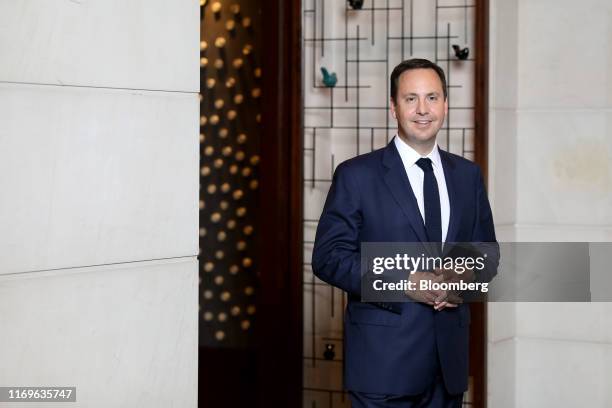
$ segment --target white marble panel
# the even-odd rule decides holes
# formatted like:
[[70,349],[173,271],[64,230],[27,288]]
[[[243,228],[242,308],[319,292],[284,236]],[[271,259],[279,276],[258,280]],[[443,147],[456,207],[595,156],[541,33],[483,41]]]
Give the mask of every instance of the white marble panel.
[[121,88],[199,92],[199,2],[195,0],[180,1],[146,0],[23,0],[0,2],[0,81]]
[[518,171],[517,202],[518,223],[582,225],[612,225],[612,136],[612,110],[531,110],[518,112],[518,128],[517,167]]
[[498,224],[496,223],[495,227],[496,237],[499,242],[517,242],[515,228],[514,224]]
[[[612,165],[612,130],[611,126],[612,84],[609,67],[612,59],[611,32],[612,3],[605,0],[570,1],[492,0],[491,5],[490,69],[491,73],[492,148],[490,152],[494,193],[494,212],[504,206],[517,208],[514,220],[497,216],[498,234],[517,241],[612,241]],[[488,402],[493,407],[529,407],[612,406],[612,394],[606,386],[611,383],[612,348],[608,304],[602,303],[518,303],[511,307],[499,304],[488,304]],[[500,125],[500,115],[503,109],[515,111],[516,119]],[[504,137],[503,131],[513,123],[515,128]],[[509,177],[516,177],[516,185],[504,182]],[[514,152],[501,144],[514,142]]]
[[612,344],[521,338],[517,340],[516,361],[516,406],[525,408],[558,407],[609,407],[612,402],[612,390],[609,386],[612,382],[612,376],[610,370],[612,362]]
[[600,225],[594,224],[590,225],[556,224],[548,223],[550,224],[518,224],[515,226],[516,242],[612,242],[612,225]]
[[563,0],[521,0],[519,8],[518,65],[519,105],[523,108],[543,108],[556,107],[579,108],[599,108],[612,106],[612,72],[609,67],[612,56],[612,26],[611,22],[612,4],[609,0],[589,0],[585,1]]
[[489,140],[494,145],[489,162],[489,177],[488,192],[491,203],[495,223],[507,224],[516,222],[517,180],[517,167],[516,163],[517,155],[517,120],[516,111],[507,109],[490,110]]
[[487,321],[487,340],[493,345],[492,343],[503,342],[516,336],[516,329],[517,321],[516,316],[517,302],[491,302],[486,304],[488,320]]
[[489,106],[493,108],[513,108],[517,106],[518,89],[517,84],[518,66],[517,62],[518,54],[518,31],[517,27],[518,17],[518,0],[509,0],[497,1],[493,0],[490,9],[490,19],[489,76]]
[[487,353],[487,396],[488,406],[498,408],[514,408],[518,406],[515,404],[516,396],[516,367],[517,363],[516,342],[514,338],[495,343],[489,342]]
[[516,335],[522,337],[608,343],[612,343],[612,304],[599,302],[593,303],[539,303],[533,302],[531,303],[516,303],[516,326]]
[[0,84],[0,187],[2,194],[0,205],[0,273],[6,273],[192,255],[197,254],[199,156],[198,151],[198,98],[196,94],[158,92]]
[[[0,325],[4,328],[0,340],[0,360],[3,368],[0,372],[0,383],[4,386],[77,386],[77,401],[63,406],[93,408],[124,407],[195,408],[197,404],[198,338],[198,265],[195,256],[178,260],[134,263],[43,272],[25,273],[0,276]],[[46,403],[21,404],[24,408],[57,405]],[[1,402],[0,407],[15,406]]]

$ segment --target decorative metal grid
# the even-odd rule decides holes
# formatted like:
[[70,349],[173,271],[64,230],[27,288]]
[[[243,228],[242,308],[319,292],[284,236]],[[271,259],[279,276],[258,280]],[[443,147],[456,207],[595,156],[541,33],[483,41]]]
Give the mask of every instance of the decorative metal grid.
[[[304,0],[302,14],[304,68],[303,84],[305,105],[303,144],[304,170],[304,217],[303,222],[304,244],[303,295],[304,308],[303,389],[303,406],[314,408],[349,407],[350,403],[343,390],[342,359],[344,311],[346,300],[344,292],[321,281],[312,274],[310,262],[316,228],[336,165],[354,156],[384,147],[396,133],[397,127],[389,112],[390,94],[388,79],[393,68],[403,60],[414,57],[427,58],[437,63],[445,70],[448,85],[449,111],[438,137],[439,147],[474,160],[474,37],[475,5],[461,0]],[[470,406],[471,396],[467,391],[464,406]]]

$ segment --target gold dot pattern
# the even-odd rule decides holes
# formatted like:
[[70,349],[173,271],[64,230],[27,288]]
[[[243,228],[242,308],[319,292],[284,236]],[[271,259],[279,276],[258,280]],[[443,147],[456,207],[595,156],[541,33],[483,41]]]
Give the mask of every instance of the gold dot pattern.
[[240,5],[238,4],[233,4],[230,6],[230,10],[232,14],[236,15],[240,13]]
[[200,70],[201,74],[200,105],[200,224],[199,229],[200,295],[200,342],[205,345],[244,345],[252,335],[255,318],[257,275],[256,229],[258,176],[261,133],[261,113],[262,82],[261,59],[258,51],[262,46],[258,27],[261,23],[261,12],[259,3],[245,0],[231,1],[201,1]]
[[224,37],[217,37],[215,41],[215,45],[217,48],[221,48],[225,47],[226,41]]

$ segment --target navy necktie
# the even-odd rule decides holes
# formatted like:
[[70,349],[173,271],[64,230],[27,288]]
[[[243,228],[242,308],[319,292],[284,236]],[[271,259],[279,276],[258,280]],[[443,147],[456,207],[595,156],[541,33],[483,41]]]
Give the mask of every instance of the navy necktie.
[[[440,196],[437,181],[433,171],[431,159],[427,158],[420,158],[416,163],[424,172],[423,195],[425,218],[425,227],[428,239],[431,242],[441,243],[442,239],[441,213],[440,202]],[[435,246],[439,254],[441,251],[441,244]]]

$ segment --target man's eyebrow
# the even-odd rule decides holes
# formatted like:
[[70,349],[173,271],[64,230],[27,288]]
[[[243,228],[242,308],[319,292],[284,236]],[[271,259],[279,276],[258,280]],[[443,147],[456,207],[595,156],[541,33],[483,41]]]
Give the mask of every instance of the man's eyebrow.
[[[425,95],[429,96],[439,96],[440,94],[439,92],[435,91],[434,92],[430,92]],[[418,96],[418,94],[413,92],[409,93],[407,93],[403,94],[403,97],[412,96]]]

